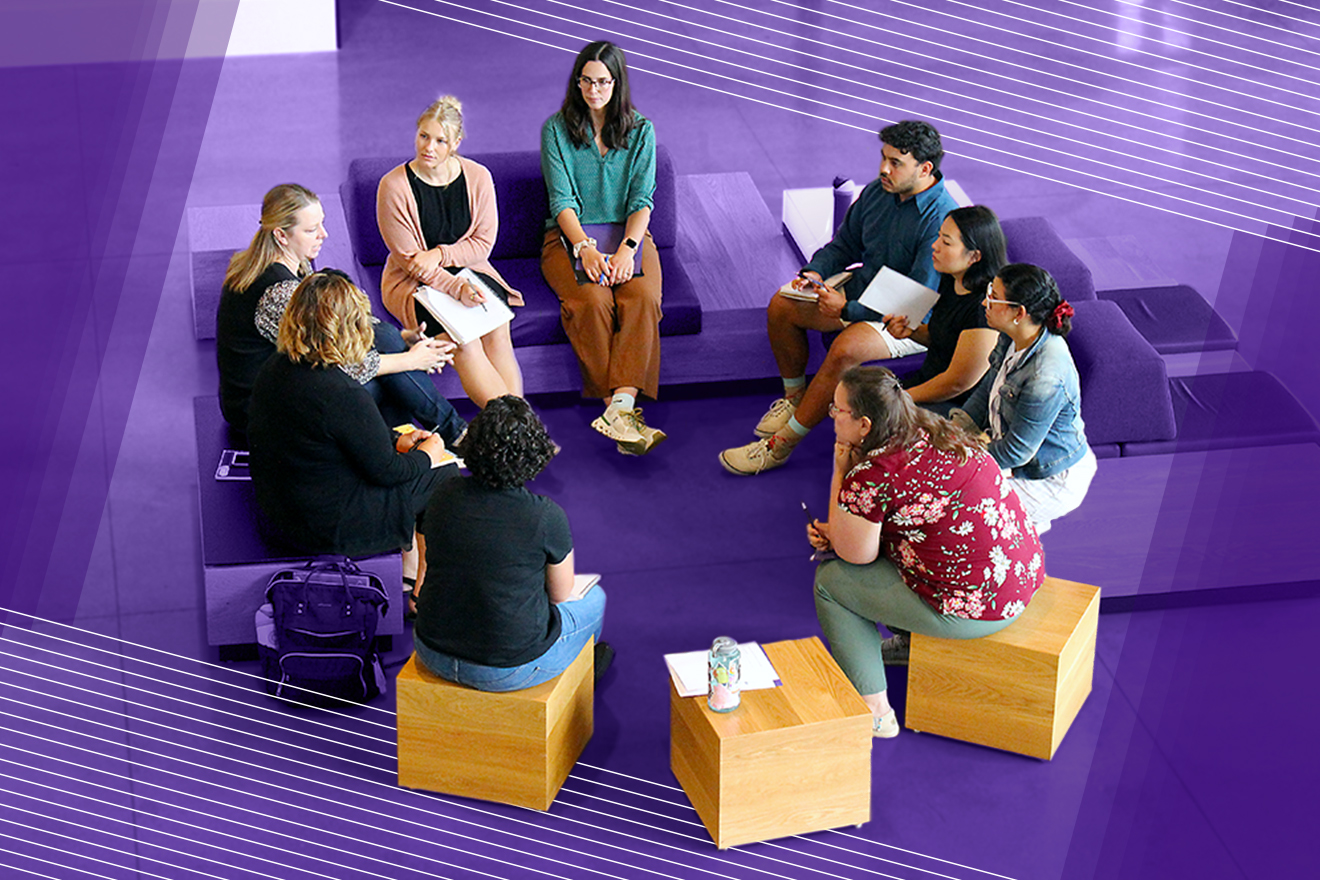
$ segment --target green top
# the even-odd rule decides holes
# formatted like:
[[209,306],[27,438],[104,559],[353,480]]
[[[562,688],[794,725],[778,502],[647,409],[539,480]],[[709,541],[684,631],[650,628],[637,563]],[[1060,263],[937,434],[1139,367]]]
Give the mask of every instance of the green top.
[[574,147],[561,115],[557,113],[544,123],[541,136],[541,164],[549,198],[550,217],[546,229],[556,227],[556,217],[566,208],[574,209],[581,224],[623,223],[632,214],[641,209],[653,207],[656,167],[655,141],[652,123],[640,114],[636,114],[637,124],[629,135],[627,149],[610,149],[603,157],[594,144]]

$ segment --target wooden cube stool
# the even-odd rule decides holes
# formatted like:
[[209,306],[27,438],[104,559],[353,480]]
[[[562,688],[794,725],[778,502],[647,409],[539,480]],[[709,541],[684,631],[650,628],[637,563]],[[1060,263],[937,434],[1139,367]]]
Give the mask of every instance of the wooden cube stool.
[[1002,631],[981,639],[951,640],[911,634],[906,717],[906,727],[1048,760],[1052,758],[1092,687],[1099,606],[1099,587],[1048,577],[1020,618]]
[[502,693],[480,691],[439,678],[420,665],[415,652],[396,678],[397,711],[398,785],[543,810],[548,810],[593,732],[594,640],[589,640],[572,664],[557,678],[526,690]]
[[866,822],[870,816],[871,713],[818,638],[812,638],[766,644],[763,648],[781,678],[782,687],[743,692],[741,706],[727,715],[710,711],[703,696],[682,698],[671,683],[671,768],[719,849],[743,844]]

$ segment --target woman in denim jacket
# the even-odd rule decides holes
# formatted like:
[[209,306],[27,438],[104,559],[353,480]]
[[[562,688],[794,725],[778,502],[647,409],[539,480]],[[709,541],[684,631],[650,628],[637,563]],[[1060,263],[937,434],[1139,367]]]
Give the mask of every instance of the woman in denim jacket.
[[1071,328],[1072,307],[1061,297],[1056,283],[1046,270],[1027,264],[1011,264],[1004,267],[990,285],[984,303],[988,324],[1003,334],[990,358],[990,367],[961,412],[955,409],[954,420],[983,433],[988,451],[1005,473],[1038,531],[1043,534],[1054,520],[1081,505],[1098,465],[1087,443],[1080,411],[1079,377],[1065,339]]

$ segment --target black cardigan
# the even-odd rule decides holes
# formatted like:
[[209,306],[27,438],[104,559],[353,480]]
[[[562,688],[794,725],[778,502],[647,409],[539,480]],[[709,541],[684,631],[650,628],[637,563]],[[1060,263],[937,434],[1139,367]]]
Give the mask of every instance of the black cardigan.
[[280,262],[272,262],[245,291],[223,289],[217,312],[216,349],[220,380],[219,393],[222,412],[227,422],[239,431],[247,430],[249,403],[256,377],[265,363],[276,351],[275,346],[258,331],[255,316],[260,299],[270,287],[283,282],[296,281],[298,277]]
[[431,469],[428,454],[417,449],[403,455],[395,452],[394,437],[366,389],[336,366],[316,367],[277,354],[266,362],[256,380],[249,407],[250,463],[256,496],[264,512],[285,537],[309,552],[362,556],[397,550],[410,544],[419,512],[423,511],[434,487],[457,470],[451,467]]

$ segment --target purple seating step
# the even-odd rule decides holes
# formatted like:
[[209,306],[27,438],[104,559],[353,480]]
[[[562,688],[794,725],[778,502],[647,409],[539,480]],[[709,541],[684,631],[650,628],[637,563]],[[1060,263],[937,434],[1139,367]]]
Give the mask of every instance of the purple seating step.
[[1177,354],[1207,351],[1223,351],[1236,349],[1238,340],[1232,329],[1196,289],[1186,285],[1166,286],[1099,291],[1100,299],[1115,302],[1138,330],[1160,354]]
[[[265,520],[256,502],[252,482],[216,480],[215,473],[223,449],[246,448],[242,440],[232,435],[221,413],[217,396],[201,396],[194,399],[202,553],[208,644],[225,646],[251,643],[255,640],[254,613],[264,601],[264,591],[271,574],[280,569],[299,566],[309,559],[308,555],[282,543],[260,524]],[[396,601],[396,591],[401,590],[401,560],[398,552],[357,560],[358,566],[379,576],[391,597],[390,608],[377,629],[382,636],[403,633],[402,601]]]
[[1166,440],[1122,443],[1124,456],[1308,443],[1320,443],[1320,427],[1298,400],[1272,373],[1261,371],[1252,371],[1179,377],[1169,380],[1178,436]]

